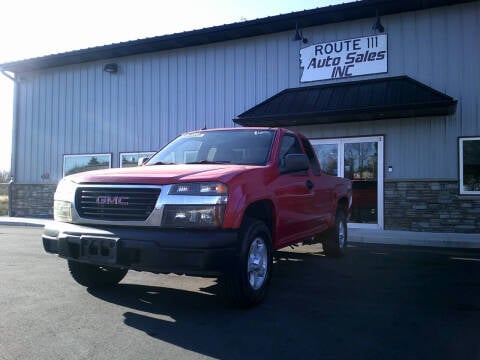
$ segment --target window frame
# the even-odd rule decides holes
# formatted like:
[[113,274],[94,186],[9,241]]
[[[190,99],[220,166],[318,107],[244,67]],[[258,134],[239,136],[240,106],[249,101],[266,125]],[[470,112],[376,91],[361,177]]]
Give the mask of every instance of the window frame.
[[470,136],[466,137],[458,137],[458,152],[459,158],[458,156],[459,172],[458,176],[459,184],[459,194],[462,195],[476,196],[480,196],[480,190],[465,190],[464,187],[464,145],[465,141],[480,141],[480,136]]

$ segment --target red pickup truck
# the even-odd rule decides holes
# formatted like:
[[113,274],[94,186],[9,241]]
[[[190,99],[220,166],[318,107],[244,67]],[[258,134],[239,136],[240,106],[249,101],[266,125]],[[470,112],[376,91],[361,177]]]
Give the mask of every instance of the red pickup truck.
[[42,237],[45,250],[67,259],[70,273],[77,282],[88,287],[96,287],[114,285],[123,279],[129,269],[159,273],[173,273],[217,277],[225,295],[238,306],[252,306],[262,301],[266,294],[271,275],[273,251],[292,244],[322,242],[326,256],[340,256],[344,254],[347,242],[347,219],[350,213],[352,188],[349,180],[327,175],[321,171],[314,151],[307,138],[293,131],[277,128],[234,128],[196,131],[183,134],[168,144],[139,167],[91,171],[67,176],[59,182],[54,198],[54,221],[45,227]]

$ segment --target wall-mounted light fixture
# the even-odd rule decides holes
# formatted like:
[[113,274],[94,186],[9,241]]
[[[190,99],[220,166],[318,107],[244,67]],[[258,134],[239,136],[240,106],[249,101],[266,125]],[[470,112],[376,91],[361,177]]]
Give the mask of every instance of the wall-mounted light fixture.
[[108,73],[117,73],[118,71],[118,64],[114,63],[109,63],[104,65],[103,70]]
[[303,33],[301,29],[298,28],[298,22],[296,22],[296,27],[295,34],[292,40],[293,41],[299,41],[301,40],[304,44],[308,42],[308,39],[304,37],[303,38]]
[[383,33],[385,32],[385,28],[384,27],[381,23],[380,21],[380,17],[377,8],[376,13],[376,19],[373,25],[372,24],[372,29],[376,35],[378,33]]

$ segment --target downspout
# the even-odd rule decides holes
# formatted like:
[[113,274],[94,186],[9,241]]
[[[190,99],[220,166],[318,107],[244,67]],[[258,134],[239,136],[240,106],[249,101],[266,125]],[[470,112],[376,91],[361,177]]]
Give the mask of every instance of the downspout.
[[18,100],[19,90],[19,86],[18,82],[16,78],[5,71],[0,69],[1,74],[13,81],[14,85],[13,111],[12,122],[12,133],[11,156],[10,179],[8,186],[8,216],[15,216],[13,209],[13,189],[16,170],[16,146],[17,148],[16,139],[17,128],[18,107],[19,102]]

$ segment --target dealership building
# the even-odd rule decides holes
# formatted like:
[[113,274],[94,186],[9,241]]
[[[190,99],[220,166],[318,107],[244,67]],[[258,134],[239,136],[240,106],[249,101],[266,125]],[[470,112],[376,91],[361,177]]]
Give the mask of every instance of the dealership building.
[[480,233],[480,48],[480,1],[442,0],[365,0],[180,33],[155,37],[1,64],[0,71],[15,82],[10,201],[10,215],[16,216],[52,217],[53,192],[57,183],[66,174],[97,168],[133,166],[140,157],[147,156],[181,133],[202,128],[245,126],[284,127],[300,131],[311,140],[325,173],[352,178],[354,191],[351,226],[376,229],[462,233]]

